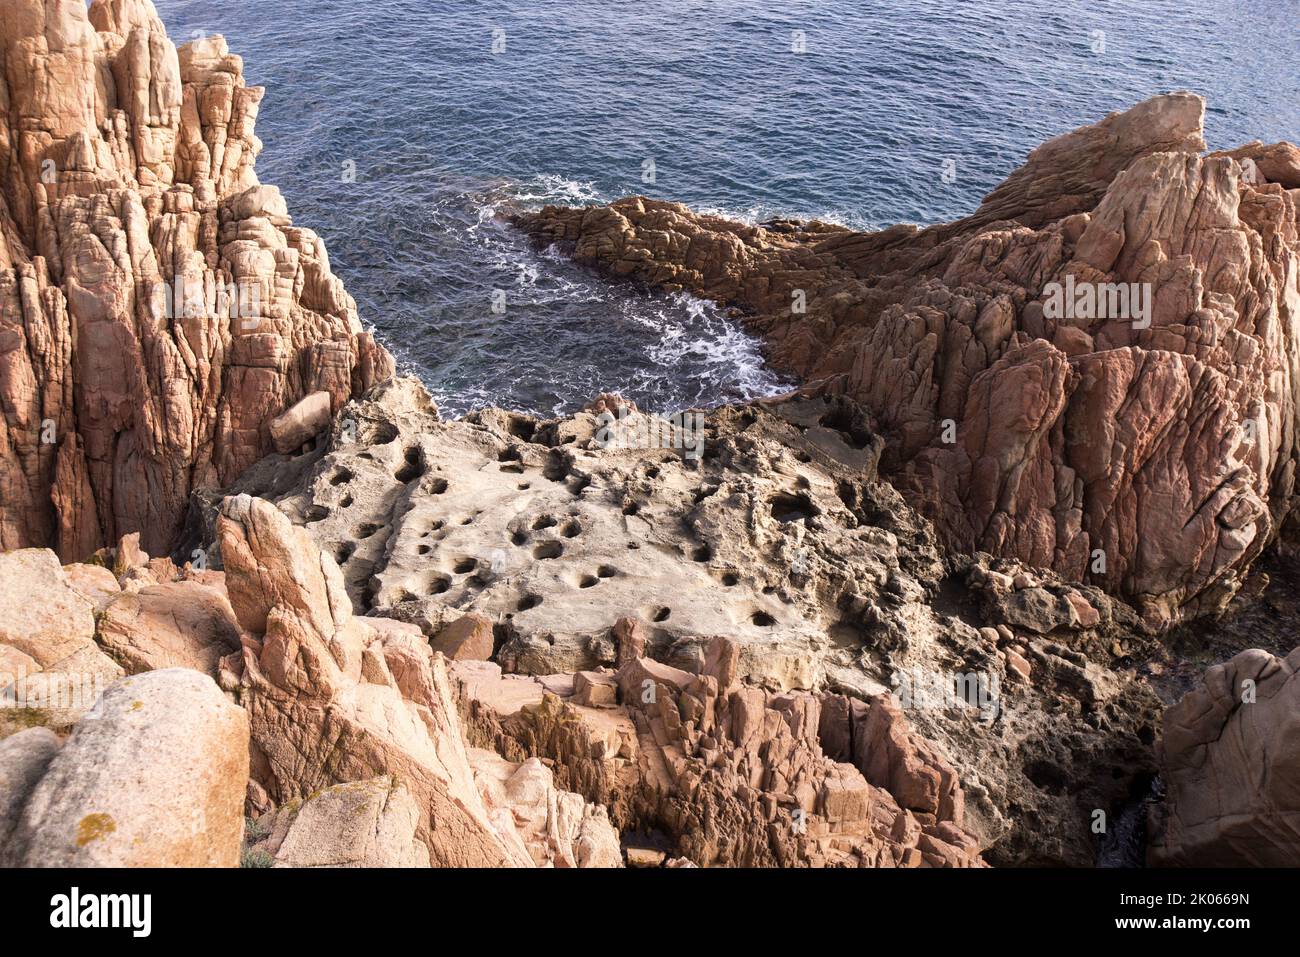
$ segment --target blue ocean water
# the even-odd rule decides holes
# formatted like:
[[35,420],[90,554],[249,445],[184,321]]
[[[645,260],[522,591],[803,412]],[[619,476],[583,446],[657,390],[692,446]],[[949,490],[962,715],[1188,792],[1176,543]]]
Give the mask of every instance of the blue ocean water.
[[[1300,141],[1300,0],[533,0],[529,2],[411,0],[155,0],[174,40],[220,32],[245,59],[248,80],[268,87],[257,130],[266,145],[258,172],[285,192],[296,221],[319,231],[363,315],[409,370],[421,375],[448,415],[490,403],[545,413],[571,410],[599,391],[618,391],[661,413],[770,393],[787,385],[763,364],[760,346],[710,305],[684,297],[648,296],[605,284],[556,256],[535,252],[496,217],[511,206],[597,202],[639,192],[758,221],[775,216],[813,217],[868,229],[906,220],[925,224],[964,216],[1041,141],[1161,92],[1188,89],[1208,97],[1207,138],[1215,149],[1257,139]],[[941,174],[949,160],[957,178],[947,184]]]

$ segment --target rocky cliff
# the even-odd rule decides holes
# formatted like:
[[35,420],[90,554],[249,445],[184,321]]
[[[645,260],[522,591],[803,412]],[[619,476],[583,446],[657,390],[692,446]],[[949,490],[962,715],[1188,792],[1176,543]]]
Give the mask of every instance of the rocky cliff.
[[263,89],[244,84],[242,62],[217,36],[174,47],[149,0],[98,0],[89,7],[73,0],[11,0],[0,19],[0,501],[0,549],[51,545],[65,561],[81,559],[126,534],[140,532],[145,548],[164,553],[180,530],[192,488],[226,485],[273,448],[270,422],[309,393],[326,392],[334,408],[393,372],[391,358],[366,332],[316,233],[293,225],[279,191],[257,180],[255,123]]
[[902,226],[867,234],[818,223],[775,222],[751,226],[695,214],[681,205],[631,197],[602,208],[545,208],[516,220],[541,242],[559,242],[578,259],[617,276],[733,304],[767,341],[771,359],[824,394],[847,394],[863,404],[886,441],[881,469],[954,550],[1011,557],[1105,589],[1139,608],[1150,625],[1162,626],[1188,613],[1220,610],[1294,507],[1300,310],[1300,150],[1289,144],[1253,144],[1226,154],[1204,154],[1202,99],[1188,93],[1154,99],[1042,145],[965,220],[924,229]]
[[[492,408],[449,423],[364,330],[316,235],[291,223],[281,196],[255,179],[257,90],[218,37],[173,48],[148,0],[11,0],[1,23],[0,280],[0,866],[976,866],[1297,862],[1294,634],[1296,580],[1284,555],[1261,555],[1283,532],[1295,497],[1300,152],[1286,143],[1205,156],[1198,97],[1164,96],[1043,145],[965,221],[863,234],[818,223],[737,224],[648,199],[522,215],[523,228],[617,277],[702,294],[738,307],[803,389],[672,423],[607,394],[576,414],[546,420]],[[1230,605],[1231,618],[1177,624]]]

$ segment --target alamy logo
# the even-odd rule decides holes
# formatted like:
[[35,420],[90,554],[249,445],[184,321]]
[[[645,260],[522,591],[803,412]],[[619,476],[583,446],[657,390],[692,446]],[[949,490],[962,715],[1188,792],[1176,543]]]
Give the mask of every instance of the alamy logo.
[[98,717],[98,703],[105,686],[104,677],[96,673],[40,672],[31,675],[0,672],[0,709],[62,710],[71,709],[87,712],[86,717]]
[[50,926],[54,928],[130,928],[136,938],[148,937],[151,932],[151,894],[81,894],[78,887],[73,886],[69,894],[58,894],[51,898]]
[[997,718],[1001,710],[998,694],[998,679],[996,674],[976,672],[964,673],[912,668],[891,673],[890,683],[902,709],[931,710],[950,710],[964,708],[974,708],[980,712],[980,720],[990,722]]
[[607,411],[598,416],[599,427],[593,440],[599,448],[638,449],[684,449],[684,458],[696,460],[702,456],[705,437],[705,416],[697,412],[684,412],[671,415],[664,419],[647,415],[629,416],[626,407],[620,407],[617,415]]
[[260,284],[253,282],[224,281],[210,275],[190,279],[177,275],[172,283],[160,282],[152,284],[154,292],[161,297],[165,316],[168,320],[201,318],[217,320],[227,317],[240,319],[245,330],[258,327],[263,314]]
[[1151,327],[1151,283],[1076,283],[1073,274],[1067,274],[1064,284],[1052,281],[1044,287],[1044,316],[1050,319],[1114,319],[1131,321],[1134,329],[1145,329]]

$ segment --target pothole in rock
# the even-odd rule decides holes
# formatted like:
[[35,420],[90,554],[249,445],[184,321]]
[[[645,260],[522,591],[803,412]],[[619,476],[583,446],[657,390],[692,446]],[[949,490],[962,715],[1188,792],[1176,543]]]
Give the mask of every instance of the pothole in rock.
[[542,560],[554,559],[560,557],[563,553],[563,546],[558,542],[553,541],[540,543],[533,551],[534,558]]
[[532,442],[536,432],[536,421],[519,417],[511,416],[507,423],[507,431],[513,436],[527,442]]
[[404,484],[408,483],[422,476],[425,471],[422,452],[418,446],[413,446],[405,450],[403,463],[394,474],[395,479]]
[[383,445],[391,443],[398,438],[399,430],[394,424],[386,422],[377,422],[372,425],[368,431],[364,432],[362,438],[365,445]]
[[563,457],[560,453],[552,451],[543,470],[544,477],[553,482],[563,482],[568,473],[568,469]]
[[861,417],[855,416],[848,404],[840,404],[822,416],[819,421],[819,425],[839,433],[845,443],[855,450],[864,450],[871,444],[872,433],[865,425]]
[[937,614],[959,619],[977,629],[982,623],[982,618],[979,612],[977,603],[962,575],[948,575],[940,583],[938,593],[931,602],[932,609]]
[[837,647],[852,650],[860,649],[867,643],[868,637],[864,629],[856,623],[848,620],[841,620],[831,625],[828,629],[828,637],[832,644]]
[[787,493],[782,492],[776,495],[771,499],[770,504],[771,513],[774,519],[783,524],[804,521],[818,514],[818,510],[808,495]]
[[1032,762],[1025,767],[1025,774],[1034,784],[1051,794],[1058,795],[1066,793],[1070,785],[1069,777],[1062,769],[1048,761],[1039,759]]
[[499,471],[509,473],[522,474],[525,470],[520,450],[516,447],[510,446],[498,453]]

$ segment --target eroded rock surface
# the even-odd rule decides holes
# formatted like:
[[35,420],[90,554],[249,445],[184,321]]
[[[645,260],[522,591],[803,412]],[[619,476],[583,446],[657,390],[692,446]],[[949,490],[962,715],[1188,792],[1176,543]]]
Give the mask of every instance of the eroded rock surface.
[[1203,683],[1165,713],[1161,751],[1161,775],[1165,790],[1164,799],[1151,809],[1149,861],[1157,866],[1262,867],[1294,866],[1300,859],[1300,688],[1300,651],[1300,647],[1283,659],[1260,650],[1245,651],[1205,672]]
[[[461,731],[443,657],[422,640],[399,629],[376,629],[354,615],[337,565],[304,532],[264,500],[239,495],[225,501],[218,524],[228,592],[240,623],[253,634],[245,639],[241,656],[231,656],[229,682],[249,716],[254,752],[253,780],[277,805],[304,798],[327,787],[389,775],[398,778],[418,808],[414,833],[434,866],[531,866],[559,855],[567,862],[584,863],[593,858],[565,841],[582,842],[584,829],[545,831],[549,851],[537,851],[516,826],[511,805],[485,803]],[[576,810],[571,800],[562,800],[566,813],[583,817],[580,797]]]
[[[492,663],[458,662],[453,669],[472,734],[501,751],[550,755],[567,784],[609,809],[622,830],[666,835],[671,852],[701,866],[981,866],[978,840],[963,828],[964,796],[952,767],[910,732],[886,696],[837,712],[809,693],[774,694],[736,681],[737,644],[722,638],[711,641],[704,669],[697,675],[645,658],[630,659],[607,677],[621,699],[592,704],[553,678],[532,680],[505,675]],[[853,760],[837,761],[824,752],[821,738],[838,733],[861,737],[856,755],[875,779],[871,784]],[[641,861],[630,849],[629,863]]]
[[[257,89],[219,36],[174,48],[148,0],[11,0],[0,30],[0,552],[0,796],[0,864],[188,866],[956,866],[1093,863],[1095,811],[1124,812],[1156,772],[1157,666],[1135,662],[1160,628],[1195,611],[1219,611],[1292,513],[1295,471],[1300,150],[1282,143],[1204,155],[1199,97],[1163,96],[1042,145],[965,220],[865,234],[819,223],[738,224],[640,197],[585,211],[547,208],[518,222],[611,275],[729,302],[768,340],[772,360],[807,383],[796,393],[709,414],[694,434],[604,392],[576,415],[546,421],[490,408],[449,423],[365,331],[316,234],[292,224],[282,196],[255,178]],[[1295,661],[1253,650],[1217,667],[1165,717],[1151,863],[1296,863]],[[1052,285],[1137,290],[1133,315],[1057,310]]]
[[407,789],[392,778],[382,777],[373,780],[334,785],[300,802],[294,801],[257,823],[267,836],[251,845],[248,853],[268,855],[275,867],[429,867],[427,847],[414,838],[420,817],[420,807]]
[[[1096,849],[1088,815],[1125,801],[1134,776],[1155,772],[1151,751],[1160,702],[1121,662],[1138,616],[1095,586],[1074,585],[1007,560],[942,555],[930,528],[889,485],[873,480],[881,443],[856,403],[844,396],[792,396],[707,415],[698,459],[685,448],[606,447],[592,412],[546,422],[493,409],[444,423],[417,382],[398,379],[343,408],[327,442],[308,454],[269,457],[242,478],[240,488],[270,498],[338,562],[353,611],[403,620],[437,647],[474,631],[484,652],[490,625],[493,666],[534,696],[547,688],[579,708],[628,707],[614,671],[645,660],[690,676],[703,675],[710,645],[719,636],[734,643],[736,680],[761,695],[813,694],[840,743],[821,752],[853,764],[873,786],[902,788],[873,756],[892,739],[880,729],[871,756],[855,754],[852,707],[932,678],[970,676],[990,694],[986,704],[912,701],[904,709],[905,724],[950,768],[965,797],[964,829],[995,862],[1090,863]],[[610,808],[615,823],[632,821],[578,778],[560,784]],[[681,853],[696,859],[741,860],[743,853],[699,847]],[[507,754],[559,760],[549,743]],[[775,860],[773,847],[755,837],[754,860]],[[625,425],[651,427],[648,418],[632,412]],[[845,861],[821,849],[800,858]],[[684,834],[695,826],[684,816],[676,824]]]
[[[682,205],[634,197],[591,209],[546,208],[516,220],[541,242],[561,242],[577,259],[618,277],[699,294],[737,307],[767,340],[772,361],[827,394],[848,394],[865,406],[886,442],[881,468],[953,549],[1015,558],[1122,596],[1158,627],[1188,612],[1220,610],[1294,504],[1300,264],[1293,148],[1287,144],[1202,156],[1203,101],[1189,93],[1159,97],[1041,146],[966,220],[921,230],[903,226],[866,234],[814,222],[747,225],[693,213]],[[1053,308],[1083,286],[1101,294],[1103,306]],[[1151,296],[1121,314],[1120,292]],[[1054,305],[1052,283],[1064,291]]]
[[96,0],[90,5],[52,0],[11,0],[0,23],[0,171],[0,550],[49,545],[65,562],[81,560],[127,533],[140,532],[145,550],[166,554],[181,527],[191,488],[226,485],[274,446],[270,422],[305,396],[325,392],[334,408],[392,371],[391,358],[361,327],[353,301],[333,274],[322,241],[311,230],[293,226],[278,190],[258,183],[253,162],[262,145],[253,132],[263,88],[245,86],[241,61],[218,36],[173,47],[149,0]]
[[0,862],[7,866],[230,867],[238,864],[249,757],[249,720],[245,712],[225,699],[211,679],[189,669],[167,669],[124,679],[106,690],[93,715],[81,720],[24,799],[22,813],[0,852]]
[[60,566],[56,555],[48,549],[24,549],[0,555],[0,733],[31,723],[63,729],[69,728],[94,705],[103,690],[123,675],[124,669],[96,643],[95,605],[78,590],[75,578]]

